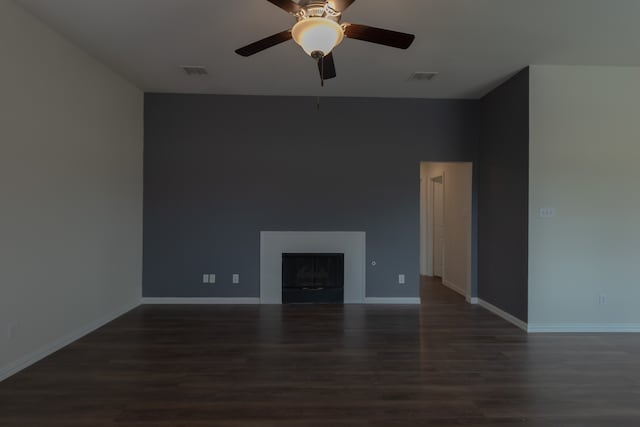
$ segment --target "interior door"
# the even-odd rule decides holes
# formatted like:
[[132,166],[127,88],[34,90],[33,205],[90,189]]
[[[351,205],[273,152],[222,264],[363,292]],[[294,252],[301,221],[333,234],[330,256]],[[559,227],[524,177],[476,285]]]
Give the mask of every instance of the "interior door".
[[433,221],[434,226],[433,235],[433,275],[437,277],[442,277],[444,269],[444,193],[443,177],[437,177],[432,180],[433,186]]

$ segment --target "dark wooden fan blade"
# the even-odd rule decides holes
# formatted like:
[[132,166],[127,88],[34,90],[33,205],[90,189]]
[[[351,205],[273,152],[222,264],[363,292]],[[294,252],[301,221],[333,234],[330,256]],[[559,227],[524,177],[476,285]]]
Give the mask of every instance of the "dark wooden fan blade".
[[333,9],[339,12],[342,12],[352,5],[355,1],[356,0],[329,0],[328,2]]
[[357,24],[348,24],[345,30],[345,36],[351,38],[401,49],[406,49],[413,43],[415,36],[411,34],[404,33]]
[[292,39],[291,30],[287,30],[258,41],[236,50],[235,52],[240,55],[247,57],[255,54],[264,50],[282,43]]
[[266,0],[269,1],[269,2],[291,14],[295,14],[301,10],[300,6],[296,3],[290,0]]
[[318,66],[321,77],[325,80],[331,79],[336,77],[336,72],[334,60],[332,52],[329,54],[322,58],[322,60],[318,61]]

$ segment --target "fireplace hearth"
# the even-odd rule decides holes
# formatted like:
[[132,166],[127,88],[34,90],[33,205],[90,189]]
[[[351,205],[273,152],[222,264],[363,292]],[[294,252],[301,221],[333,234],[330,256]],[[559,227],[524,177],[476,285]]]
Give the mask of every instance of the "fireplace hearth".
[[344,254],[340,253],[282,253],[282,304],[342,304],[344,300]]

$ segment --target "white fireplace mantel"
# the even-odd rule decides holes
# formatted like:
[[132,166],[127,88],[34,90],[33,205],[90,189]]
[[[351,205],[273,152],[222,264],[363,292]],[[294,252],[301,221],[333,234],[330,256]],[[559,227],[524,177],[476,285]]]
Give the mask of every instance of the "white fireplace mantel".
[[366,232],[341,232],[289,231],[285,232],[277,231],[261,231],[260,236],[260,304],[282,304],[282,253],[344,253],[344,303],[349,304],[359,304],[365,302],[366,270]]

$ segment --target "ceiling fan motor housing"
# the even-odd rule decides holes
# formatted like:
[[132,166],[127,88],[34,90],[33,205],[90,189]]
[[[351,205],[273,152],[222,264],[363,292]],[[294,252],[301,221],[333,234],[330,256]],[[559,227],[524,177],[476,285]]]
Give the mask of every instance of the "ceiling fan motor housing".
[[303,6],[300,10],[296,15],[298,21],[300,21],[311,18],[324,18],[329,19],[336,22],[340,22],[341,16],[342,16],[341,12],[334,10],[328,2],[311,1]]

